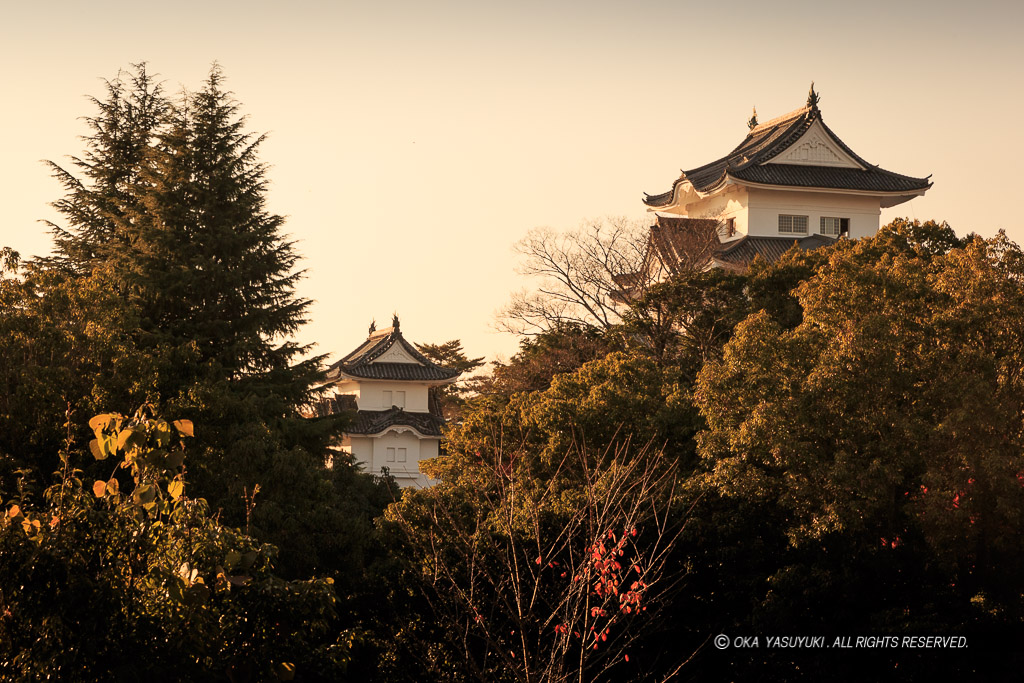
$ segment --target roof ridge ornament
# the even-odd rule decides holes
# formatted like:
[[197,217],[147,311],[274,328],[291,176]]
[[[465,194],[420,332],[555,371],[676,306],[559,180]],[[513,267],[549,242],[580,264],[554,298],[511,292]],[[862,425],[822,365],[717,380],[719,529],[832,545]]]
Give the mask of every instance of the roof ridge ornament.
[[376,326],[375,319],[372,319],[370,324],[369,327],[368,334],[371,335],[376,331]]
[[748,129],[752,130],[758,126],[758,121],[757,117],[756,106],[754,106],[751,118],[747,121]]
[[814,90],[814,83],[812,80],[810,87],[807,100],[807,107],[813,109],[817,109],[820,101],[820,97],[818,93]]
[[393,314],[392,327],[395,331],[399,331],[400,326],[399,317],[396,311]]

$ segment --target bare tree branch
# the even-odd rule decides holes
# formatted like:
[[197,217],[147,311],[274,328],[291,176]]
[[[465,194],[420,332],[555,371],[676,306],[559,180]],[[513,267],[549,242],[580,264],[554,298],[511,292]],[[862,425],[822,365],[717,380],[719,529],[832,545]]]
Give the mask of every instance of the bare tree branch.
[[574,231],[558,233],[548,228],[536,228],[513,247],[524,259],[518,269],[519,273],[538,281],[537,287],[513,295],[512,300],[498,313],[498,324],[501,329],[519,334],[534,334],[567,323],[607,328],[621,321],[622,299],[620,295],[626,281],[635,279],[650,271],[648,228],[644,222],[619,217],[590,221]]

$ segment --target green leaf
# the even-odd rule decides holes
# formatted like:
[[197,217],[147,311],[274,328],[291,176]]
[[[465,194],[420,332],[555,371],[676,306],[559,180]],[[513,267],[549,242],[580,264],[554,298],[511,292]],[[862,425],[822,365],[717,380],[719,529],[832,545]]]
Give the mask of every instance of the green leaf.
[[172,434],[170,425],[165,420],[161,420],[156,423],[156,427],[154,431],[156,438],[157,447],[162,448],[166,446],[170,443]]
[[242,563],[242,567],[247,570],[251,568],[255,562],[259,554],[258,551],[251,551],[244,554],[241,559]]
[[179,433],[183,436],[190,437],[194,437],[193,425],[192,420],[175,420],[173,423]]
[[157,493],[156,489],[152,485],[144,484],[139,486],[135,489],[134,496],[136,500],[144,505],[150,505],[155,500]]
[[107,453],[102,449],[98,440],[99,439],[94,439],[89,442],[89,447],[91,452],[95,459],[99,460],[103,460],[108,457]]
[[116,454],[117,450],[117,441],[113,435],[106,436],[102,434],[99,438],[99,446],[105,457]]
[[234,550],[230,550],[226,555],[224,563],[224,566],[229,570],[233,569],[239,562],[242,558],[241,554]]
[[184,489],[183,482],[179,479],[176,478],[169,483],[167,489],[168,493],[173,500],[178,500],[181,496]]
[[184,602],[188,605],[196,605],[204,603],[208,598],[210,593],[209,589],[205,584],[199,583],[195,583],[187,588],[184,593]]
[[113,420],[116,417],[115,414],[102,414],[94,417],[89,421],[89,427],[95,432],[99,432],[105,429]]
[[107,486],[106,482],[97,479],[94,483],[92,491],[97,498],[101,498],[105,496]]
[[118,436],[117,443],[117,448],[121,449],[125,448],[126,444],[129,440],[135,433],[133,429],[129,428],[121,431]]
[[180,449],[169,453],[165,458],[164,464],[167,469],[177,469],[183,464],[184,458],[184,453]]

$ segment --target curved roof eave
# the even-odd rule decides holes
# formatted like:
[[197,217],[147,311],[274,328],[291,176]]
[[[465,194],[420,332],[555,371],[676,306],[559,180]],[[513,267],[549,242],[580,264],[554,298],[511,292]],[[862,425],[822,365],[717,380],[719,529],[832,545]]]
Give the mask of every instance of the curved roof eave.
[[727,182],[735,185],[760,189],[787,191],[797,191],[816,192],[836,194],[848,194],[864,196],[876,196],[882,198],[901,198],[893,203],[881,203],[884,209],[923,195],[934,185],[930,182],[919,189],[909,190],[905,189],[888,191],[878,190],[823,187],[824,186],[805,186],[762,183],[737,177],[727,173]]
[[[659,211],[682,205],[690,201],[702,198],[714,192],[703,192],[697,189],[684,174],[673,185],[672,189],[659,195],[647,195],[643,200],[650,211]],[[664,199],[658,203],[654,202]]]
[[329,381],[349,380],[360,382],[383,382],[410,381],[431,386],[438,386],[450,384],[457,382],[461,374],[444,379],[425,379],[399,380],[384,377],[378,378],[361,376],[347,373],[340,367],[333,370],[337,374],[328,376]]
[[428,439],[441,440],[444,436],[432,434],[425,434],[411,425],[397,424],[393,424],[386,427],[380,431],[375,433],[368,433],[348,432],[349,436],[368,438],[379,438],[391,431],[406,432],[411,432],[421,439]]

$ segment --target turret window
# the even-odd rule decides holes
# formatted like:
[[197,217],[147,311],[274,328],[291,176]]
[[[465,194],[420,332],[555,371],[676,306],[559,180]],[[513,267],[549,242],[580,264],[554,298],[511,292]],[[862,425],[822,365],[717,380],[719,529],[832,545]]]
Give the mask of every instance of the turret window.
[[779,215],[779,234],[786,234],[806,235],[808,231],[808,216],[804,215]]
[[382,393],[382,408],[385,410],[395,407],[404,409],[406,402],[406,391],[396,391],[384,390]]
[[820,219],[820,232],[822,235],[837,236],[849,234],[849,218],[829,217],[822,216]]

